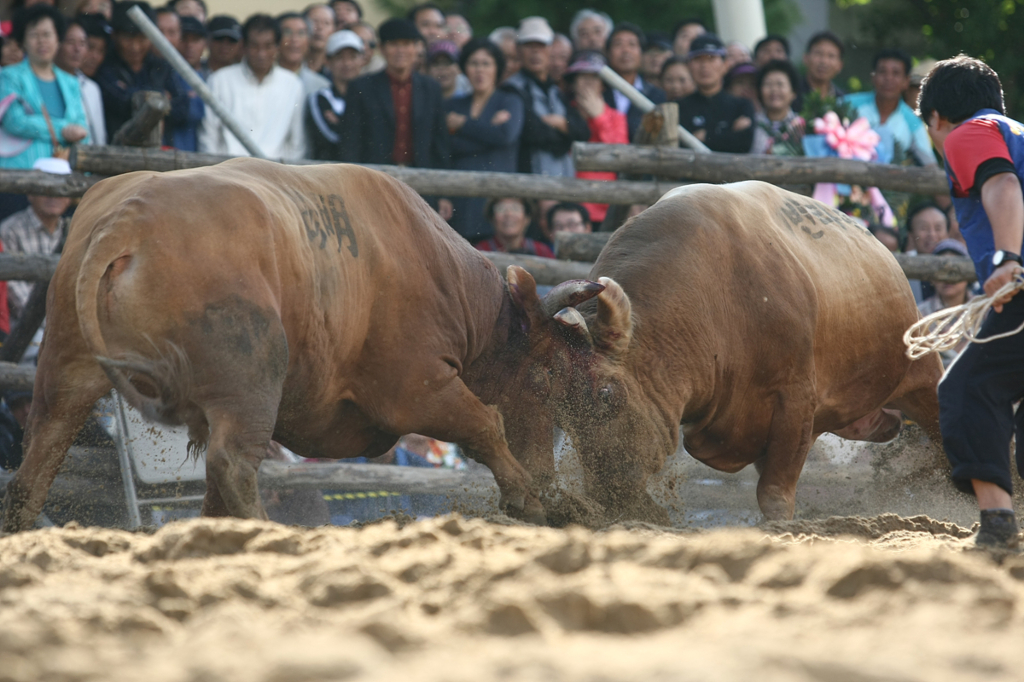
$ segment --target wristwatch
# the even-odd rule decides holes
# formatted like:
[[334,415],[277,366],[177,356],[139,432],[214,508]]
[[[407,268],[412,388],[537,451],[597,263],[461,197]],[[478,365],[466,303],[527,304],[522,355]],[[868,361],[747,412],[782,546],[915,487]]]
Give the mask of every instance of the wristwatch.
[[1024,265],[1021,255],[1011,252],[1003,250],[997,250],[992,257],[992,263],[993,267],[998,267],[1008,261],[1013,261],[1020,265]]

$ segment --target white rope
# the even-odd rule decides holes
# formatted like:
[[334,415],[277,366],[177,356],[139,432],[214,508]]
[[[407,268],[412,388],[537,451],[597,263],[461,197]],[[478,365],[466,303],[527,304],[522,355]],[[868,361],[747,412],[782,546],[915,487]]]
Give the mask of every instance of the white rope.
[[928,354],[954,348],[964,338],[974,343],[985,343],[1015,335],[1024,330],[1024,322],[1014,330],[980,339],[977,336],[993,303],[1006,295],[1024,288],[1024,272],[1018,272],[1014,278],[989,297],[978,297],[965,304],[941,310],[923,318],[908,329],[903,338],[904,342],[907,347],[906,355],[912,360],[916,360]]

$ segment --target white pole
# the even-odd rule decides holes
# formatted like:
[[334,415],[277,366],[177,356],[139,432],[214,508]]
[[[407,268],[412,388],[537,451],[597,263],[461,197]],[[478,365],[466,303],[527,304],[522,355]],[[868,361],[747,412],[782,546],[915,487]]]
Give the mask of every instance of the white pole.
[[203,80],[191,67],[138,6],[134,6],[126,12],[131,20],[136,24],[174,68],[220,118],[226,126],[236,137],[252,156],[259,158],[268,158],[228,110],[224,108],[215,98]]
[[[600,77],[610,86],[616,89],[626,96],[636,106],[645,113],[649,113],[655,109],[656,105],[632,85],[626,81],[608,66],[604,66],[599,73]],[[697,152],[707,153],[711,150],[680,124],[678,128],[680,137],[685,145]]]
[[751,49],[756,42],[765,36],[767,32],[763,5],[762,0],[713,0],[713,6],[715,21],[720,36],[724,42],[738,41]]

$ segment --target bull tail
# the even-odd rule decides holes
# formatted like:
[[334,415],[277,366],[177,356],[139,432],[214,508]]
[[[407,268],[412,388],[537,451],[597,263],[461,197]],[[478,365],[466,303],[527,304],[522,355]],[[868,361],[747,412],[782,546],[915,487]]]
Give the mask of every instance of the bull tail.
[[88,247],[80,269],[76,286],[76,307],[80,329],[86,345],[117,391],[148,420],[167,425],[178,425],[192,421],[189,417],[193,385],[191,364],[183,349],[172,343],[168,343],[168,351],[161,351],[153,341],[147,337],[155,352],[155,359],[134,353],[126,353],[116,358],[110,357],[101,329],[98,309],[101,283],[106,275],[117,276],[117,260],[132,258],[130,247],[109,228],[95,236]]

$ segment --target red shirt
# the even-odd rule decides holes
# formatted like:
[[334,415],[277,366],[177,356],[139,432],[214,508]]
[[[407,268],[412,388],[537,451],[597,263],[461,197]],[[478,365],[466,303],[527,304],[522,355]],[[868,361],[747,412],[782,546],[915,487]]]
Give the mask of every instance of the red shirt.
[[955,128],[947,137],[943,145],[945,161],[954,179],[953,191],[955,197],[966,197],[975,184],[975,177],[979,166],[986,161],[995,158],[1004,159],[1012,163],[1008,148],[998,123],[994,120],[972,119]]
[[[626,116],[610,106],[605,106],[603,113],[599,116],[588,121],[588,126],[592,135],[588,141],[609,144],[629,144],[628,122]],[[581,204],[586,208],[594,225],[601,223],[605,219],[609,205],[585,202]],[[591,171],[576,171],[576,177],[581,179],[611,181],[617,180],[616,172]]]
[[402,82],[396,80],[388,73],[396,123],[392,158],[396,165],[412,165],[414,160],[413,151],[412,110],[412,81],[411,77]]

